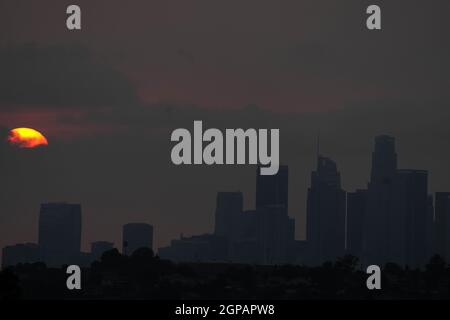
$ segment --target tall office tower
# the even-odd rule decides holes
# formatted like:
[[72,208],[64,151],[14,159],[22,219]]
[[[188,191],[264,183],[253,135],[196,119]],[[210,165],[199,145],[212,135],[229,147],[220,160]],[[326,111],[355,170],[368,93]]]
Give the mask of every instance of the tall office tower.
[[367,203],[367,190],[356,190],[355,192],[351,192],[347,193],[347,207],[346,242],[346,252],[361,259],[362,249],[362,244],[364,216],[365,214]]
[[239,218],[243,211],[243,196],[241,192],[218,192],[216,200],[215,223],[215,232],[214,232],[216,236],[222,236],[227,237],[229,241],[234,240],[236,235],[236,231],[239,224]]
[[127,255],[131,255],[136,249],[143,248],[148,248],[153,249],[153,226],[143,223],[130,223],[123,226],[123,243],[122,254]]
[[108,251],[113,249],[113,245],[114,245],[112,242],[102,241],[91,242],[91,254],[93,259],[100,259],[104,252]]
[[41,204],[39,220],[39,246],[41,250],[42,257],[44,262],[51,266],[56,266],[68,263],[76,262],[79,257],[81,242],[81,204],[55,203]]
[[426,247],[427,253],[427,255],[430,259],[434,254],[434,249],[433,245],[434,237],[434,202],[433,195],[428,195],[427,202],[427,217],[428,225],[426,226],[427,234],[426,236],[427,240]]
[[375,138],[375,148],[372,154],[372,160],[371,179],[370,183],[375,184],[381,183],[382,184],[389,184],[392,180],[396,173],[397,167],[397,155],[395,151],[395,138],[390,136],[384,135],[380,135]]
[[423,267],[430,257],[428,245],[430,239],[426,238],[432,233],[427,229],[431,226],[432,216],[429,211],[428,196],[428,175],[427,171],[419,170],[398,170],[394,183],[393,209],[388,220],[389,241],[387,258],[389,262],[393,262],[403,266],[407,265],[412,268]]
[[279,207],[283,208],[282,213],[287,215],[288,211],[288,166],[282,165],[276,175],[260,175],[260,167],[257,168],[256,189],[256,209],[264,207]]
[[295,221],[284,213],[284,207],[269,207],[260,207],[256,212],[256,222],[257,226],[256,231],[256,241],[257,261],[262,264],[285,264],[292,261],[291,253],[295,240]]
[[234,262],[252,264],[261,263],[261,256],[258,252],[258,243],[257,239],[258,231],[258,213],[254,210],[245,210],[239,220],[239,224],[237,228],[237,233],[236,240],[231,245],[230,256],[230,260]]
[[450,262],[450,192],[436,192],[435,197],[434,229],[433,250],[435,254],[439,254],[440,256]]
[[320,264],[326,261],[334,261],[338,257],[344,255],[345,243],[345,224],[346,202],[346,192],[341,189],[340,173],[337,170],[336,163],[330,159],[320,156],[318,156],[317,170],[312,172],[311,179],[311,185],[308,190],[307,201],[307,237],[310,249],[310,262],[315,265]]
[[363,263],[367,265],[375,264],[382,265],[388,262],[388,252],[389,246],[392,242],[392,232],[389,228],[389,218],[392,212],[393,190],[393,182],[396,176],[397,162],[397,156],[395,150],[395,138],[388,136],[383,135],[375,137],[375,148],[372,154],[372,163],[371,178],[368,185],[367,200],[367,206],[364,223],[363,236]]

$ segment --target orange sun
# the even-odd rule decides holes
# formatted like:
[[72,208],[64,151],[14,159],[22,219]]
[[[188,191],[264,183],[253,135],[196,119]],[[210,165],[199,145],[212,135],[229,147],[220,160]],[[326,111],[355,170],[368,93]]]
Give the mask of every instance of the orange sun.
[[48,142],[44,135],[42,135],[39,131],[29,128],[16,128],[9,131],[8,141],[13,145],[17,146],[21,148],[34,148],[40,146],[44,146],[48,145]]

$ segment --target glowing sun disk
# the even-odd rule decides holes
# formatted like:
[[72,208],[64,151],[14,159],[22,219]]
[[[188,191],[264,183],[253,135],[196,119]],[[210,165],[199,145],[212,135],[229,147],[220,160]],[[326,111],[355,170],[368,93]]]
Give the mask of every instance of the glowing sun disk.
[[48,142],[44,135],[38,131],[34,129],[28,128],[16,128],[9,131],[8,141],[13,145],[15,145],[21,148],[34,148],[38,146],[44,146],[48,145]]

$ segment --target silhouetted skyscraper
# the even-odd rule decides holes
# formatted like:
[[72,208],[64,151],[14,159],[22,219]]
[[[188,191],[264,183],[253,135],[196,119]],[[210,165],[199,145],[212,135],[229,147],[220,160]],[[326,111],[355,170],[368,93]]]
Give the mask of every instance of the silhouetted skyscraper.
[[360,258],[362,253],[362,244],[364,216],[365,214],[367,203],[367,190],[358,190],[356,191],[347,193],[347,221],[346,248],[347,253]]
[[393,208],[393,182],[396,176],[397,164],[397,156],[395,150],[395,138],[388,136],[383,135],[375,137],[375,147],[372,156],[372,162],[371,179],[368,185],[367,202],[363,233],[363,260],[365,264],[376,264],[380,265],[385,264],[388,260],[389,244],[394,241],[393,236],[394,230],[389,229],[389,221]]
[[427,232],[426,238],[427,238],[426,248],[428,257],[432,257],[435,253],[434,252],[434,246],[433,248],[434,240],[434,202],[433,195],[429,194],[427,200],[427,220],[428,224],[426,228]]
[[258,219],[257,221],[258,213],[254,210],[247,210],[240,215],[239,224],[237,228],[237,233],[236,240],[231,243],[230,258],[232,261],[242,263],[249,263],[253,264],[262,262],[262,258],[258,251]]
[[375,184],[390,184],[392,180],[396,173],[397,167],[397,155],[395,151],[395,138],[387,135],[380,135],[375,138],[375,148],[372,154],[372,161],[371,178],[370,183]]
[[434,226],[434,253],[438,254],[442,257],[448,261],[450,261],[450,192],[436,192],[435,197],[435,203]]
[[80,255],[81,235],[81,205],[77,204],[58,203],[41,204],[39,222],[39,245],[43,259],[48,265],[55,266],[76,261]]
[[266,264],[281,264],[290,262],[291,257],[290,252],[294,245],[295,237],[295,220],[284,214],[285,210],[284,207],[261,207],[256,210],[256,220],[257,226],[256,233],[258,260],[259,263]]
[[427,183],[428,175],[427,171],[419,170],[398,170],[394,183],[393,209],[388,221],[389,235],[388,254],[387,258],[389,262],[393,262],[403,266],[407,265],[411,267],[423,267],[430,257],[430,254],[428,245],[430,241],[427,237],[432,233],[427,229],[431,227],[432,215],[429,215],[428,202],[428,185]]
[[131,255],[135,250],[143,247],[153,249],[153,226],[143,223],[130,223],[123,226],[123,244],[122,253],[126,255]]
[[340,174],[337,170],[336,163],[330,159],[320,156],[318,156],[317,170],[312,172],[311,177],[311,186],[308,190],[307,205],[307,237],[309,244],[311,264],[320,264],[326,261],[333,261],[338,257],[344,255],[345,243],[345,224],[346,202],[346,193],[341,188]]
[[290,258],[290,251],[293,247],[295,239],[295,221],[288,216],[288,166],[282,165],[276,175],[266,176],[259,174],[260,167],[257,168],[256,181],[256,208],[255,212],[256,232],[256,255],[258,263],[268,264],[287,263]]
[[430,210],[428,195],[427,171],[419,170],[398,170],[394,138],[383,135],[375,138],[375,150],[372,156],[372,169],[371,180],[368,186],[368,202],[365,219],[363,248],[364,264],[372,264],[383,265],[389,261],[403,266],[418,267],[423,266],[430,255],[432,216]]
[[239,218],[242,213],[243,209],[243,196],[241,192],[218,192],[216,200],[215,223],[215,235],[219,236],[223,236],[231,240],[235,239],[236,232],[239,222]]
[[283,207],[283,214],[287,214],[288,208],[288,166],[284,165],[281,165],[277,174],[275,175],[260,175],[259,173],[260,167],[257,168],[256,183],[256,209],[269,206],[274,207]]

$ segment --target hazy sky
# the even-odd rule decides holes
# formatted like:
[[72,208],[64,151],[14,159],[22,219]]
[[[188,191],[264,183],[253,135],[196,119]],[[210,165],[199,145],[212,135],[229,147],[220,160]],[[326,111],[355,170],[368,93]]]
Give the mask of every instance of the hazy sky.
[[[121,224],[142,221],[155,225],[155,247],[163,246],[181,233],[189,235],[213,231],[215,196],[218,191],[243,191],[247,209],[254,205],[255,170],[252,166],[176,167],[170,162],[170,132],[179,127],[192,128],[193,120],[203,120],[206,127],[231,128],[280,128],[282,162],[290,166],[290,213],[297,221],[297,238],[304,236],[305,198],[311,171],[315,166],[316,136],[320,130],[321,153],[336,160],[346,191],[365,187],[369,174],[373,137],[381,132],[396,136],[400,168],[429,169],[430,191],[450,191],[450,152],[448,147],[450,115],[450,43],[448,39],[449,1],[330,1],[319,0],[143,1],[76,1],[82,10],[82,31],[69,32],[65,26],[65,9],[72,1],[0,1],[0,129],[0,247],[18,242],[37,241],[39,203],[62,200],[83,204],[83,249],[94,240],[110,240],[121,246]],[[22,150],[9,146],[5,140],[9,129],[22,126],[35,128],[45,134],[49,142],[48,148]],[[374,2],[382,7],[382,31],[368,31],[365,27],[365,8]]]

